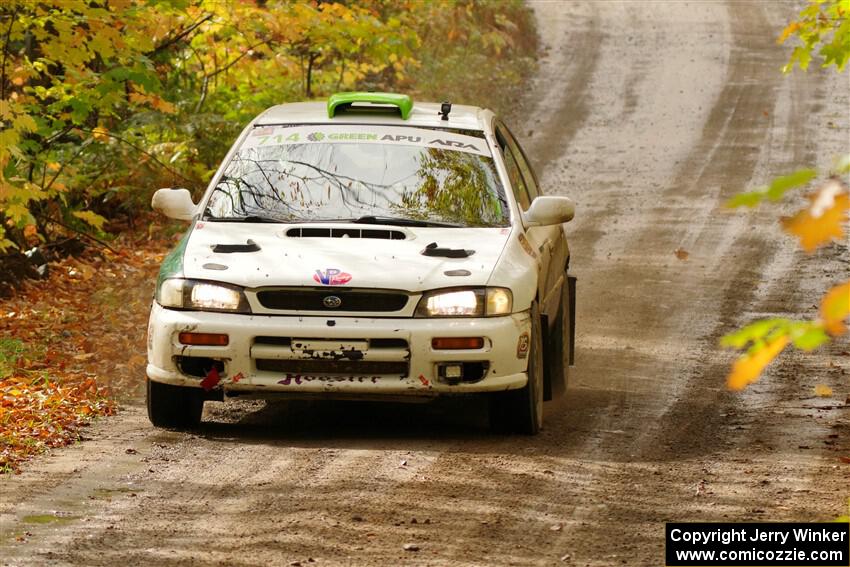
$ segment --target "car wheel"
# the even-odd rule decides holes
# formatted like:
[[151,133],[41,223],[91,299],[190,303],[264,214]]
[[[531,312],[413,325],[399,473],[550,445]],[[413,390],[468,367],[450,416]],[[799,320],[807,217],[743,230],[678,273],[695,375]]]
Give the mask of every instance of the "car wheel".
[[551,385],[551,398],[555,399],[564,393],[569,383],[570,360],[571,356],[571,320],[572,316],[570,292],[566,272],[562,288],[560,305],[550,337],[548,355]]
[[490,420],[491,428],[497,432],[511,431],[531,435],[538,433],[543,423],[543,355],[542,332],[538,305],[536,301],[532,304],[530,313],[532,321],[529,353],[528,358],[528,382],[523,388],[495,394],[491,397],[490,412]]
[[176,429],[191,428],[196,426],[200,423],[204,401],[202,394],[197,388],[183,387],[165,384],[146,379],[147,390],[146,402],[149,419],[154,426],[163,428]]

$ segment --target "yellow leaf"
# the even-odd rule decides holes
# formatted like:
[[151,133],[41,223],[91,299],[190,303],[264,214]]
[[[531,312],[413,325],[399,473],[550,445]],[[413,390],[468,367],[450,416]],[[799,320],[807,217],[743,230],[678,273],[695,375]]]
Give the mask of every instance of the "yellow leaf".
[[840,335],[847,331],[844,321],[850,314],[850,280],[829,290],[822,300],[820,310],[820,316],[828,333],[834,336]]
[[102,141],[108,141],[110,137],[106,128],[102,127],[97,127],[92,130],[92,135],[95,140]]
[[107,220],[105,218],[91,211],[74,211],[72,214],[76,217],[82,220],[88,224],[100,230],[102,229],[104,224]]
[[782,219],[782,224],[786,231],[799,237],[801,246],[805,251],[810,252],[833,239],[841,239],[844,233],[842,224],[847,220],[847,214],[850,207],[850,199],[844,186],[838,180],[830,180],[817,192],[807,197],[813,202],[811,206],[799,212],[792,217]]
[[6,205],[4,213],[9,220],[15,223],[31,218],[31,216],[27,207],[18,203],[12,203],[7,205]]
[[817,384],[814,389],[816,396],[821,397],[830,397],[834,394],[832,388],[826,385],[822,384]]
[[789,337],[783,335],[766,344],[761,348],[754,352],[749,352],[740,357],[734,364],[732,370],[727,378],[727,387],[732,390],[742,390],[750,384],[758,379],[762,371],[785,347],[789,341]]
[[31,132],[37,129],[37,124],[31,116],[27,114],[18,114],[12,121],[13,128],[21,132]]

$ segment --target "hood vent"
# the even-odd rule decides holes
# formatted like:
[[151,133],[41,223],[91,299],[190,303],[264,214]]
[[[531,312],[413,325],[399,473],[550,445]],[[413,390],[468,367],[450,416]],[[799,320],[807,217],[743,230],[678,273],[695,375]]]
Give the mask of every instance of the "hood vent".
[[290,237],[313,238],[360,238],[402,240],[406,239],[405,233],[398,230],[376,229],[342,228],[331,228],[300,227],[287,230],[286,235]]

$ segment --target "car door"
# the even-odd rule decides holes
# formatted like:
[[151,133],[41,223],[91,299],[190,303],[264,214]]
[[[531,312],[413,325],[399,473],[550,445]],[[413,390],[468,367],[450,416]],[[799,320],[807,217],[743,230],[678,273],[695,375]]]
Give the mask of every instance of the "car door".
[[[530,227],[526,228],[526,235],[533,249],[537,251],[541,260],[538,289],[541,313],[547,314],[550,323],[554,323],[560,303],[561,287],[565,282],[564,268],[567,262],[568,250],[565,234],[561,225]],[[496,136],[505,158],[506,165],[515,193],[520,192],[516,199],[523,211],[527,210],[534,198],[541,194],[537,178],[519,143],[503,123],[498,123],[496,127]]]

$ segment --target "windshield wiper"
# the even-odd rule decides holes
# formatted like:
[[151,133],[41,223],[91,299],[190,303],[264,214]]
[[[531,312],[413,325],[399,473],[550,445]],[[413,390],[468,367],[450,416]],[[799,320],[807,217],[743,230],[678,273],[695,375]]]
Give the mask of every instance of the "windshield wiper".
[[359,224],[392,225],[400,226],[423,227],[459,227],[460,225],[456,224],[440,222],[419,220],[406,218],[368,215],[347,221],[352,223]]
[[274,218],[257,215],[250,215],[246,216],[226,217],[212,217],[208,216],[203,220],[210,222],[235,222],[258,223],[285,223],[286,221]]

